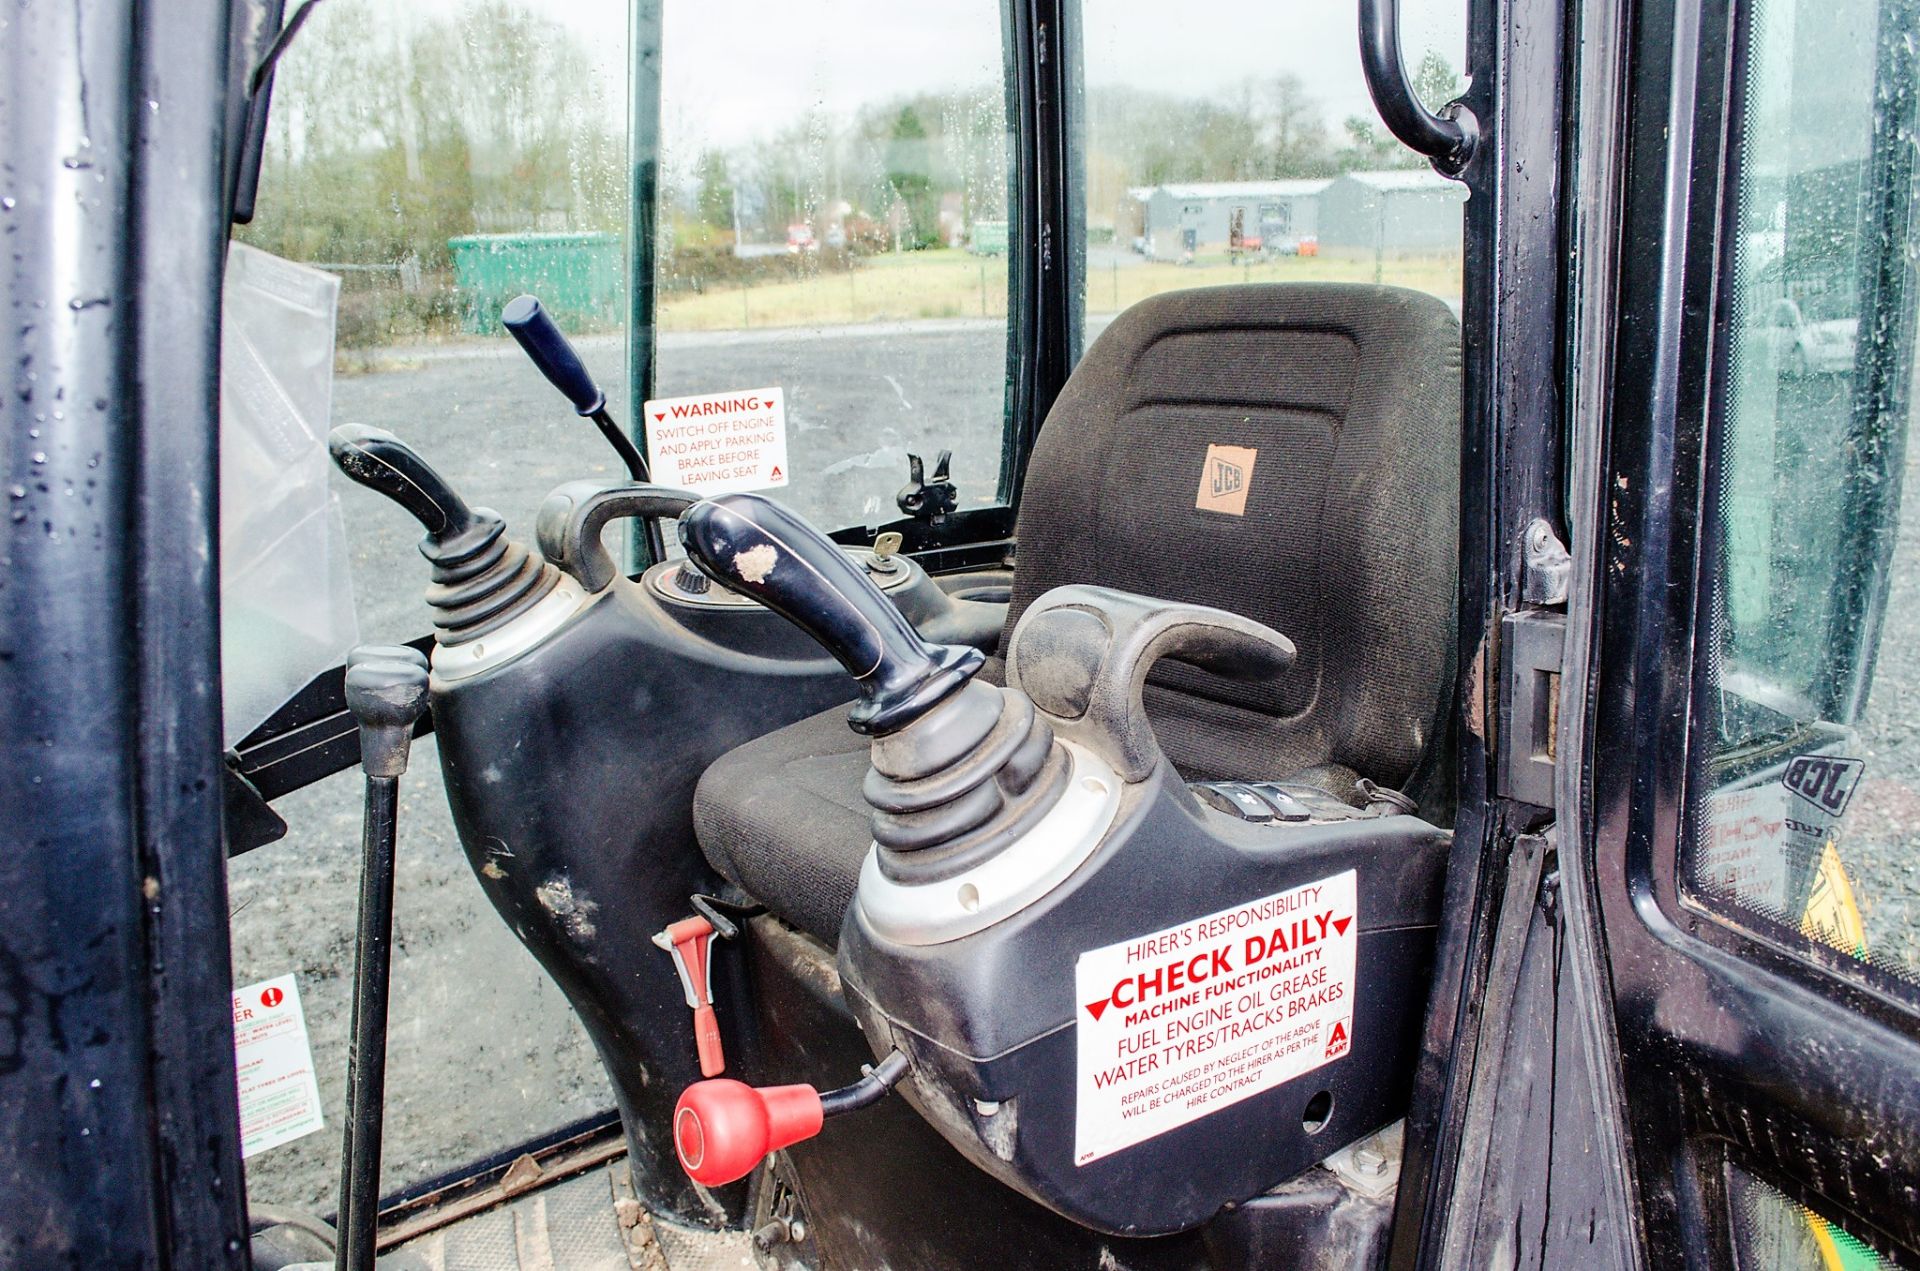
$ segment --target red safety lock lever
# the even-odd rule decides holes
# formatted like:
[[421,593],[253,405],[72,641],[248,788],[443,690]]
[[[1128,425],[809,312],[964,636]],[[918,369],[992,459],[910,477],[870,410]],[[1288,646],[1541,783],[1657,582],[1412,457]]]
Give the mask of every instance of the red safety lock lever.
[[687,1004],[692,1009],[698,1058],[702,1075],[711,1079],[725,1070],[725,1059],[711,992],[711,969],[710,946],[716,930],[706,917],[696,916],[675,922],[651,938],[652,942],[670,954],[684,990]]
[[865,1108],[881,1099],[904,1077],[910,1066],[905,1055],[896,1049],[877,1065],[864,1066],[860,1081],[823,1094],[807,1084],[757,1088],[732,1079],[705,1080],[686,1088],[676,1106],[673,1124],[674,1146],[683,1168],[695,1182],[712,1187],[746,1177],[766,1155],[819,1133],[825,1118]]

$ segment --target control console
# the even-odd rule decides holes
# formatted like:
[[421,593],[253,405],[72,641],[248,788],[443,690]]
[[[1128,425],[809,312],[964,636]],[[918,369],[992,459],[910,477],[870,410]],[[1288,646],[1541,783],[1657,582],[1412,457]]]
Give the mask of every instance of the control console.
[[1243,680],[1285,675],[1295,653],[1287,637],[1232,613],[1093,587],[1059,587],[1031,605],[1009,640],[1005,688],[980,682],[978,650],[932,642],[900,616],[865,570],[785,508],[754,495],[722,495],[689,507],[678,527],[689,556],[717,583],[769,606],[820,643],[851,676],[860,693],[848,723],[871,739],[866,792],[874,839],[838,944],[842,987],[875,1054],[905,1061],[900,1090],[942,1135],[978,1166],[1075,1222],[1122,1236],[1166,1233],[1198,1226],[1225,1205],[1249,1199],[1403,1114],[1424,1006],[1448,838],[1385,795],[1357,808],[1300,783],[1209,781],[1190,788],[1161,752],[1142,699],[1148,671],[1163,657]]

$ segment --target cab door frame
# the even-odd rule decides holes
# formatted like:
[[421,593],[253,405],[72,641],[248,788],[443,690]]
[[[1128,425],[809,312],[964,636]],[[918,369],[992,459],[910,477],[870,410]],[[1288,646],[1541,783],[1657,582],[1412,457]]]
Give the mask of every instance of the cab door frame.
[[0,347],[10,374],[3,432],[13,511],[0,534],[0,999],[0,1263],[21,1266],[239,1268],[247,1266],[247,1224],[231,1020],[220,753],[216,427],[219,333],[204,317],[216,312],[242,123],[235,87],[260,54],[245,0],[182,0],[162,7],[105,0],[14,7],[0,55],[0,141],[10,310]]
[[1728,178],[1736,149],[1745,4],[1727,7],[1702,0],[1644,0],[1628,8],[1619,242],[1639,245],[1642,263],[1621,270],[1609,328],[1608,408],[1594,439],[1600,464],[1585,492],[1593,530],[1580,564],[1591,603],[1575,639],[1593,646],[1577,692],[1591,731],[1580,745],[1591,764],[1561,822],[1590,846],[1590,881],[1599,905],[1620,1052],[1633,1058],[1620,1072],[1646,1253],[1654,1265],[1733,1266],[1726,1169],[1735,1164],[1885,1251],[1920,1251],[1920,1022],[1909,1005],[1859,979],[1759,940],[1688,899],[1681,881],[1681,851],[1701,771],[1696,646],[1701,637],[1707,443],[1723,390],[1733,187]]
[[[1581,767],[1567,737],[1577,706],[1561,691],[1557,748],[1544,727],[1535,738],[1554,760],[1552,794],[1513,780],[1523,719],[1577,668],[1585,646],[1574,639],[1553,659],[1581,599],[1562,574],[1543,576],[1538,550],[1592,541],[1576,491],[1591,460],[1570,420],[1590,414],[1605,345],[1595,337],[1610,300],[1615,222],[1612,196],[1622,32],[1615,0],[1469,0],[1467,108],[1478,123],[1479,143],[1460,177],[1472,193],[1465,212],[1464,367],[1455,838],[1395,1216],[1392,1265],[1438,1267],[1484,1260],[1496,1250],[1515,1265],[1632,1265],[1637,1238],[1595,901],[1579,867],[1581,844],[1559,835],[1555,820]],[[1516,669],[1522,648],[1548,655],[1541,667]]]

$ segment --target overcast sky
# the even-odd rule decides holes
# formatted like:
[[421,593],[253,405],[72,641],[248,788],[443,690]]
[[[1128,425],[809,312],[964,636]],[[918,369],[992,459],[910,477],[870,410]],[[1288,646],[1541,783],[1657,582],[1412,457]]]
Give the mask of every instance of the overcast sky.
[[[992,0],[666,0],[665,69],[669,142],[675,149],[738,145],[815,105],[845,117],[863,105],[926,89],[947,89],[998,80],[1002,63],[999,6]],[[1359,70],[1355,0],[1270,0],[1266,3],[1192,4],[1171,0],[1083,0],[1086,81],[1090,86],[1125,85],[1199,97],[1246,79],[1291,70],[1324,105],[1329,124],[1372,109]],[[583,35],[603,63],[609,84],[624,74],[627,16],[626,0],[555,0],[538,5]],[[1432,47],[1458,68],[1464,63],[1465,0],[1403,0],[1403,39],[1409,64]]]
[[[997,83],[1002,73],[1000,6],[990,0],[662,0],[666,17],[664,60],[668,145],[682,154],[706,146],[732,147],[777,129],[813,106],[845,119],[866,104],[916,92]],[[1288,71],[1299,75],[1335,130],[1347,115],[1372,112],[1359,69],[1355,0],[1248,0],[1200,5],[1179,0],[1083,0],[1084,72],[1088,86],[1124,85],[1190,96],[1206,96],[1246,79]],[[628,71],[628,0],[516,0],[581,35],[609,99],[621,96]],[[1465,0],[1402,0],[1402,35],[1410,66],[1429,48],[1437,49],[1458,69],[1464,62]],[[459,12],[463,0],[375,0],[401,25]],[[608,100],[609,114],[624,116],[623,101]]]

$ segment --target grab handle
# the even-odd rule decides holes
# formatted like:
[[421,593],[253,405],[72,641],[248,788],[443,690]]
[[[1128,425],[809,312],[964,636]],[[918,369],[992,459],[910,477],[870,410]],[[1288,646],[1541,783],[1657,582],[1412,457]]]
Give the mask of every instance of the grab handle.
[[1459,102],[1448,104],[1443,115],[1435,115],[1420,102],[1407,75],[1399,37],[1399,0],[1359,0],[1360,51],[1364,77],[1379,115],[1392,134],[1406,146],[1429,159],[1437,172],[1456,178],[1472,159],[1479,141],[1478,120]]

